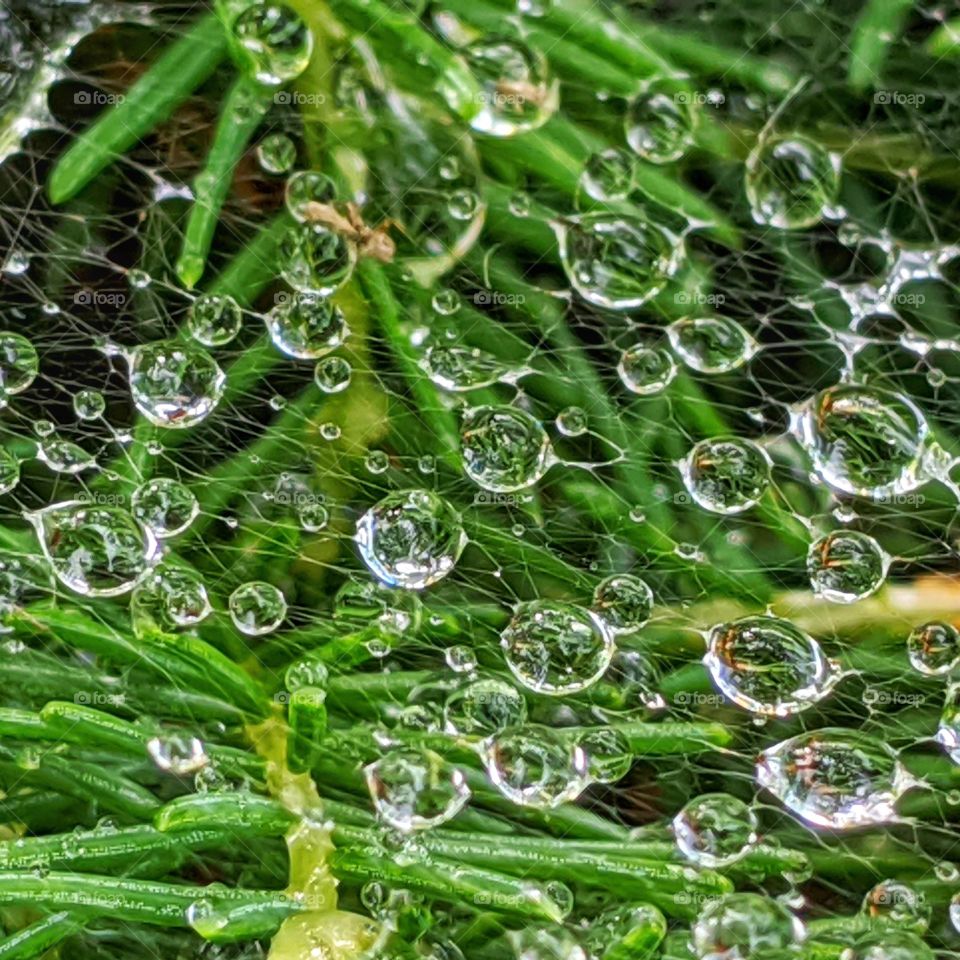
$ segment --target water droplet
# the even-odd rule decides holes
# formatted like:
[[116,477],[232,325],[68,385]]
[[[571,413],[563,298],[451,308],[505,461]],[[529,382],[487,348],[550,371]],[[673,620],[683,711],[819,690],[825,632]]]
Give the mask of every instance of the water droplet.
[[681,476],[688,492],[696,504],[708,511],[723,515],[738,514],[756,505],[769,485],[771,464],[766,452],[752,441],[738,438],[714,438],[701,441],[694,446],[680,465]]
[[854,385],[838,385],[820,392],[794,422],[793,428],[811,458],[814,470],[828,486],[841,492],[880,500],[916,489],[929,479],[924,470],[924,457],[928,436],[927,423],[921,411],[905,396],[869,387]]
[[9,251],[7,258],[0,268],[0,272],[4,273],[10,276],[22,276],[29,270],[30,264],[30,255],[20,249],[14,248]]
[[390,459],[387,453],[381,450],[372,450],[367,453],[364,461],[367,471],[375,475],[379,475],[384,473],[389,469],[390,463]]
[[35,435],[41,438],[47,438],[52,436],[56,429],[55,423],[48,419],[40,419],[34,422],[33,427]]
[[783,904],[756,893],[732,893],[708,901],[692,926],[691,947],[698,960],[735,960],[742,957],[751,960],[784,960],[800,956],[800,943],[806,934],[801,923]]
[[365,513],[358,522],[355,537],[363,562],[384,585],[419,590],[442,579],[452,571],[467,541],[458,513],[448,502],[435,493],[420,488],[392,493]]
[[275,133],[264,137],[257,146],[257,160],[262,170],[269,174],[280,175],[289,172],[296,161],[297,151],[295,143],[288,135],[281,133]]
[[388,588],[378,581],[364,580],[346,580],[334,599],[334,618],[366,623],[375,623],[380,631],[385,634],[399,636],[409,632],[414,633],[419,629],[422,621],[422,602],[417,594],[401,589]]
[[319,359],[341,346],[350,333],[343,311],[324,296],[303,295],[286,299],[267,314],[265,320],[272,341],[279,350],[289,356],[299,359]]
[[352,376],[352,368],[350,364],[345,358],[338,356],[328,356],[318,361],[315,370],[315,381],[318,387],[325,393],[332,394],[341,392],[349,386]]
[[576,799],[587,785],[587,759],[582,749],[552,728],[533,724],[510,727],[490,739],[485,746],[485,764],[490,780],[506,798],[519,805],[540,808],[551,808]]
[[438,291],[432,298],[432,307],[439,314],[443,316],[449,316],[454,314],[460,309],[461,303],[461,299],[459,294],[455,290],[447,288]]
[[582,435],[587,431],[588,421],[586,412],[580,407],[572,406],[564,409],[556,417],[556,425],[559,432],[565,436],[573,437]]
[[146,746],[148,754],[161,771],[182,777],[196,773],[210,762],[203,744],[198,738],[172,734],[159,737],[150,738]]
[[960,684],[952,683],[947,688],[944,705],[935,739],[941,744],[954,762],[960,765]]
[[167,428],[189,428],[205,419],[216,407],[222,397],[226,382],[226,376],[214,359],[199,345],[185,342],[161,341],[134,348],[129,355],[129,379],[132,398],[137,410],[154,425]]
[[591,304],[613,310],[626,310],[641,306],[659,293],[678,269],[682,247],[655,224],[640,217],[605,213],[596,213],[552,223],[558,242],[562,265],[569,281],[576,292]]
[[666,704],[657,690],[659,683],[658,673],[650,659],[643,652],[632,650],[628,651],[617,650],[603,679],[613,686],[616,694],[615,709],[633,709],[638,705],[651,710],[663,709]]
[[293,226],[285,236],[280,249],[281,275],[296,290],[323,296],[330,295],[346,282],[352,274],[356,261],[356,248],[340,235],[318,224]]
[[839,164],[825,148],[803,137],[792,136],[762,139],[747,158],[745,169],[746,193],[753,217],[757,223],[783,229],[801,229],[817,224],[836,202],[839,190]]
[[[662,912],[650,904],[618,905],[592,916],[585,934],[585,945],[588,949],[586,956],[608,960],[620,958],[633,958],[637,960],[647,960],[660,955],[659,948],[667,934],[668,924]],[[566,960],[585,959],[582,949],[579,955],[574,952],[563,952],[554,956]],[[521,960],[539,960],[539,957],[523,954]]]
[[0,495],[7,494],[17,487],[20,477],[20,467],[19,460],[4,447],[0,447]]
[[188,317],[188,325],[191,335],[200,343],[208,347],[214,347],[226,345],[234,339],[241,328],[242,320],[241,310],[235,299],[228,295],[207,294],[198,297],[191,305]]
[[312,33],[298,14],[285,4],[272,2],[253,2],[239,13],[231,25],[231,36],[234,55],[241,67],[247,71],[260,83],[270,86],[278,86],[297,77],[306,69],[311,57],[313,42]]
[[336,423],[330,422],[321,423],[319,430],[321,437],[326,440],[331,441],[339,439],[341,435],[341,429]]
[[498,733],[510,727],[525,724],[527,717],[527,705],[523,696],[514,686],[495,678],[485,678],[470,683],[454,691],[448,696],[444,705],[444,723],[448,733],[459,735],[488,737]]
[[312,204],[330,205],[335,200],[337,192],[335,183],[329,176],[317,171],[299,171],[292,174],[288,179],[285,186],[285,203],[288,211],[294,219],[302,223],[309,221]]
[[283,621],[287,612],[287,604],[282,592],[272,584],[261,581],[251,581],[238,586],[230,596],[228,603],[231,619],[238,630],[248,636],[262,636],[275,631]]
[[7,331],[0,333],[0,388],[4,396],[15,395],[24,391],[32,384],[39,372],[39,359],[36,349],[28,339],[19,334]]
[[44,555],[60,582],[78,594],[95,597],[109,597],[126,593],[133,589],[159,559],[158,544],[153,534],[139,525],[130,513],[116,506],[93,506],[80,501],[67,501],[50,506],[38,512],[25,515],[36,531]]
[[450,669],[457,673],[470,673],[476,671],[478,664],[476,656],[472,648],[464,644],[459,644],[447,648],[444,653],[444,659]]
[[658,81],[651,84],[629,104],[624,123],[626,139],[632,149],[644,160],[658,164],[668,163],[679,159],[692,144],[698,117],[697,106],[692,95],[687,92],[676,89],[677,84],[666,81]]
[[737,321],[722,317],[682,318],[667,326],[667,332],[672,348],[687,366],[700,373],[717,374],[729,372],[742,366],[755,355],[758,346],[750,334]]
[[146,271],[139,269],[131,269],[127,271],[127,279],[129,284],[133,289],[142,290],[148,289],[153,284],[153,277]]
[[455,220],[463,222],[471,220],[478,214],[482,207],[482,201],[477,193],[468,189],[462,189],[452,192],[447,202],[447,208],[451,216]]
[[879,738],[840,728],[828,728],[787,739],[763,752],[757,762],[757,781],[793,812],[809,823],[832,829],[847,830],[896,820],[895,802],[915,783],[896,758],[894,751]]
[[549,76],[548,62],[540,53],[521,41],[501,38],[481,40],[466,47],[462,52],[482,89],[480,110],[469,122],[475,131],[497,137],[509,137],[536,129],[544,124],[556,111],[559,100],[559,84]]
[[134,592],[131,601],[131,613],[134,624],[141,623],[153,624],[163,630],[168,630],[194,626],[204,620],[212,611],[205,585],[196,573],[188,569],[177,567],[165,567],[156,570],[144,579]]
[[595,614],[571,604],[555,601],[539,600],[519,604],[510,622],[499,636],[507,664],[518,680],[526,687],[536,692],[555,696],[577,692],[596,682],[609,666],[615,649],[613,639],[603,622]]
[[610,633],[615,636],[634,632],[646,624],[652,611],[654,600],[653,592],[644,580],[630,574],[617,574],[607,578],[597,585],[593,595],[592,611],[601,619]]
[[950,623],[933,621],[920,626],[912,631],[907,640],[907,651],[911,664],[918,672],[930,676],[938,676],[950,673],[960,662],[960,631]]
[[135,518],[152,531],[157,538],[162,539],[173,537],[183,533],[190,525],[199,513],[199,504],[195,495],[188,487],[171,478],[156,478],[140,486],[134,493],[131,504],[131,510]]
[[73,398],[73,408],[76,416],[81,420],[88,421],[97,419],[103,415],[106,405],[103,395],[98,391],[90,389],[85,389],[77,392]]
[[464,414],[461,429],[461,438],[464,467],[467,476],[483,489],[491,492],[512,493],[532,486],[538,482],[553,462],[553,453],[549,438],[539,421],[519,408],[507,406],[481,406],[469,410]]
[[854,944],[844,949],[840,956],[840,960],[935,960],[935,954],[916,933],[906,930],[887,929],[871,931],[858,937]]
[[51,470],[57,473],[75,475],[97,466],[96,460],[81,447],[73,442],[54,438],[42,440],[37,449],[36,459],[43,463]]
[[516,191],[510,195],[508,202],[508,209],[515,217],[523,218],[528,217],[531,209],[532,200],[529,194],[523,191]]
[[591,198],[603,202],[624,200],[634,188],[635,162],[633,157],[625,151],[617,148],[611,148],[593,154],[587,161],[579,181],[579,188]]
[[677,845],[681,854],[697,866],[710,869],[727,867],[743,858],[758,841],[758,822],[755,814],[749,806],[737,798],[725,793],[704,794],[688,803],[674,818],[672,826]]
[[364,768],[364,775],[378,816],[393,828],[405,833],[427,829],[448,821],[463,809],[470,797],[470,791],[462,773],[433,752],[404,750],[390,752]]
[[297,503],[296,511],[298,520],[302,529],[308,532],[318,532],[326,527],[329,521],[329,512],[326,506],[318,499],[305,499]]
[[748,616],[735,621],[719,624],[710,630],[704,663],[718,689],[734,703],[756,714],[784,717],[803,711],[827,695],[840,677],[839,671],[824,655],[818,642],[786,619],[762,616]]
[[907,884],[892,879],[879,882],[865,895],[862,905],[862,912],[871,919],[884,921],[920,934],[928,929],[932,908],[923,895]]
[[418,364],[436,385],[451,392],[463,392],[491,385],[502,379],[508,373],[507,368],[491,355],[480,350],[454,346],[430,346]]
[[631,768],[633,761],[633,755],[629,742],[624,734],[612,727],[595,727],[579,738],[579,746],[586,756],[588,778],[593,781],[607,784],[616,782],[623,778]]
[[838,531],[827,534],[815,541],[810,547],[807,558],[807,570],[814,594],[818,597],[836,603],[851,603],[865,598],[877,591],[884,582],[889,562],[886,554],[874,538],[856,531]]
[[631,392],[643,396],[655,395],[665,389],[675,378],[677,371],[676,365],[672,357],[666,350],[642,344],[637,344],[624,351],[621,355],[617,370],[622,382]]

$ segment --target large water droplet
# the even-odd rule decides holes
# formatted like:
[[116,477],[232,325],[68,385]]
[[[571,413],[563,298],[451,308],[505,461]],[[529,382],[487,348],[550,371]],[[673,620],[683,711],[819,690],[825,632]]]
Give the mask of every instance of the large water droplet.
[[491,385],[499,381],[508,373],[508,369],[493,356],[480,350],[454,346],[430,346],[418,364],[436,385],[451,392],[463,392]]
[[716,793],[703,795],[689,802],[674,818],[672,826],[678,848],[683,856],[699,867],[712,868],[726,867],[743,858],[758,841],[758,823],[754,811],[741,800],[728,794]]
[[336,197],[336,185],[330,177],[318,171],[297,171],[288,178],[285,188],[285,202],[287,209],[293,218],[302,223],[307,222],[310,218],[314,204],[331,205]]
[[925,624],[913,630],[907,640],[907,652],[912,666],[921,673],[930,676],[940,676],[951,672],[960,662],[960,631],[950,623],[935,621]]
[[579,738],[579,747],[584,752],[587,763],[587,775],[590,780],[600,783],[615,783],[624,777],[629,771],[633,762],[633,753],[629,742],[624,734],[613,727],[593,727]]
[[103,415],[106,405],[103,395],[98,391],[90,389],[85,389],[77,392],[73,398],[73,406],[76,416],[81,420],[89,421],[97,419]]
[[260,83],[271,86],[278,86],[299,76],[306,68],[310,60],[313,44],[312,33],[298,14],[285,4],[273,2],[253,2],[236,17],[231,27],[234,54],[239,64]]
[[277,348],[287,355],[299,359],[316,359],[324,356],[341,346],[350,332],[343,311],[324,296],[301,295],[284,299],[266,315],[265,321],[272,341]]
[[777,617],[749,616],[716,626],[710,631],[704,663],[718,689],[737,705],[757,714],[784,717],[807,709],[829,693],[839,678],[839,671],[824,655],[818,643],[789,621]]
[[757,223],[783,229],[797,229],[809,227],[818,222],[836,202],[839,189],[839,165],[831,154],[821,146],[803,137],[793,136],[763,139],[747,158],[745,170],[746,193],[753,217]]
[[302,292],[325,296],[332,294],[349,279],[355,266],[357,254],[354,245],[338,234],[318,224],[292,226],[285,237],[280,248],[281,275],[295,289]]
[[854,829],[896,820],[895,802],[915,783],[896,758],[894,751],[880,739],[842,728],[828,728],[787,739],[763,752],[757,762],[757,781],[794,813],[810,824],[838,830]]
[[207,294],[198,297],[191,305],[188,316],[188,325],[191,335],[204,346],[211,347],[223,346],[231,342],[240,330],[242,322],[241,308],[234,298],[228,295]]
[[840,960],[934,960],[935,955],[932,949],[916,934],[910,931],[892,930],[877,930],[861,935],[853,945],[844,949],[840,956]]
[[527,706],[523,695],[513,686],[496,678],[487,678],[474,681],[452,692],[444,704],[444,723],[448,732],[461,735],[491,736],[513,726],[519,726],[526,722]]
[[656,224],[636,216],[597,213],[552,223],[556,234],[563,268],[574,290],[591,304],[613,310],[626,310],[641,306],[659,293],[678,269],[682,251],[681,245]]
[[7,331],[0,333],[0,390],[4,396],[15,395],[25,390],[32,384],[39,372],[39,357],[33,344],[25,337],[16,333]]
[[929,925],[932,909],[923,894],[903,882],[891,879],[880,882],[868,891],[862,903],[862,912],[871,919],[884,921],[920,934],[924,933]]
[[167,428],[188,428],[204,420],[216,407],[222,397],[227,377],[213,358],[199,344],[161,341],[134,348],[129,355],[129,379],[132,398],[139,412],[155,425]]
[[545,808],[555,807],[576,798],[587,785],[587,759],[582,749],[552,728],[539,725],[523,725],[509,728],[487,742],[485,753],[485,763],[488,775],[493,783],[504,796],[518,805]]
[[609,632],[614,636],[634,632],[644,626],[648,621],[653,608],[654,596],[652,591],[645,581],[631,574],[617,574],[604,579],[595,589],[591,609],[603,622]]
[[461,430],[461,439],[465,471],[470,479],[485,490],[502,493],[510,493],[530,487],[539,481],[553,461],[553,453],[549,438],[539,421],[519,408],[507,406],[481,406],[469,410],[464,414]]
[[257,159],[261,169],[270,174],[279,175],[289,172],[296,161],[297,151],[295,143],[288,135],[281,133],[275,133],[264,137],[257,146]]
[[378,816],[393,828],[405,832],[425,830],[452,819],[466,804],[471,794],[462,773],[431,751],[392,751],[364,768],[364,774]]
[[936,735],[937,742],[941,744],[954,762],[960,765],[960,684],[951,683],[946,692],[945,701]]
[[199,513],[199,504],[195,495],[189,488],[175,480],[168,478],[156,478],[140,486],[135,492],[132,499],[131,508],[133,515],[159,539],[170,538],[182,533],[187,529]]
[[610,148],[594,154],[588,159],[579,180],[579,188],[591,198],[603,202],[624,200],[633,189],[635,172],[635,162],[632,156],[625,151],[615,148]]
[[[667,935],[668,927],[666,919],[659,909],[649,904],[634,905],[617,905],[594,916],[590,919],[584,942],[588,949],[587,956],[604,960],[628,960],[648,960],[659,955],[659,947]],[[555,956],[564,960],[578,960],[584,954],[567,951]],[[523,960],[538,960],[537,957],[523,955]]]
[[464,48],[462,52],[482,88],[480,110],[470,121],[471,127],[478,132],[498,137],[508,137],[535,129],[543,125],[558,108],[558,82],[550,78],[548,65],[543,55],[521,41],[503,38],[483,39]]
[[617,370],[622,382],[631,392],[643,396],[655,395],[665,389],[673,380],[678,372],[672,356],[664,349],[641,344],[637,344],[624,351],[621,355]]
[[151,623],[166,631],[195,625],[210,615],[212,609],[205,586],[197,573],[188,569],[177,567],[164,567],[154,571],[145,578],[135,590],[131,599],[131,613],[134,623]]
[[888,557],[874,538],[856,531],[838,531],[827,534],[815,541],[810,547],[807,558],[807,570],[815,596],[837,603],[851,603],[866,598],[878,590],[884,581],[889,563]]
[[804,937],[804,929],[801,923],[787,908],[777,901],[754,893],[732,893],[707,903],[692,926],[691,946],[698,960],[785,960],[800,956],[800,943]]
[[52,437],[43,440],[38,444],[36,458],[54,472],[70,475],[75,475],[97,466],[96,460],[81,447],[73,442]]
[[162,736],[151,738],[146,745],[147,752],[155,764],[161,771],[178,776],[188,776],[196,773],[209,763],[209,758],[206,753],[203,742],[199,738],[176,734],[166,734]]
[[659,164],[668,163],[679,159],[692,144],[699,113],[692,93],[677,89],[677,85],[668,81],[658,81],[651,84],[629,104],[624,122],[626,138],[631,148],[646,161]]
[[140,526],[129,512],[115,506],[97,506],[78,501],[69,501],[50,506],[38,512],[25,515],[35,528],[43,553],[60,582],[70,589],[85,596],[104,597],[116,596],[131,591],[159,559],[158,545],[153,533]]
[[330,356],[322,359],[317,363],[314,374],[315,383],[325,393],[332,394],[341,392],[349,386],[352,376],[352,368],[349,362],[345,358],[338,356]]
[[413,489],[389,495],[364,514],[357,523],[355,538],[363,562],[384,585],[419,590],[442,579],[452,571],[467,541],[459,515],[449,503],[437,494],[423,489]]
[[701,373],[718,374],[729,372],[740,367],[755,355],[758,346],[750,334],[736,321],[722,316],[678,319],[667,327],[667,332],[672,348],[689,368]]
[[547,600],[539,600],[519,604],[509,624],[503,631],[500,638],[508,666],[522,684],[535,692],[557,696],[577,692],[596,682],[609,666],[615,649],[613,639],[602,620],[590,612],[572,604]]
[[852,385],[838,385],[820,392],[794,422],[794,429],[811,457],[815,471],[832,488],[839,491],[880,500],[916,489],[929,479],[924,469],[924,456],[928,439],[928,427],[922,412],[905,396],[871,387]]
[[238,630],[248,636],[261,636],[275,631],[284,620],[287,610],[287,604],[282,592],[272,584],[261,581],[251,581],[238,586],[230,596],[228,603],[231,619]]
[[769,485],[771,464],[766,452],[752,441],[738,438],[714,438],[698,442],[679,466],[686,489],[694,502],[710,512],[727,515],[740,513],[756,505]]

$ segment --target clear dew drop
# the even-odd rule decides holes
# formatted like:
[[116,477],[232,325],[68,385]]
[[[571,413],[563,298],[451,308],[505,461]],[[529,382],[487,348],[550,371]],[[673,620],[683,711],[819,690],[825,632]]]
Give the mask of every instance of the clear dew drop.
[[888,879],[877,884],[868,891],[864,897],[861,909],[863,914],[873,920],[880,920],[911,931],[918,934],[924,933],[928,928],[932,912],[932,908],[922,893],[905,883],[892,879]]
[[447,209],[450,215],[454,220],[462,222],[470,221],[478,215],[482,208],[482,202],[480,196],[473,190],[462,188],[452,192],[447,201]]
[[158,427],[181,429],[192,427],[209,416],[221,400],[226,383],[226,376],[214,359],[199,344],[171,341],[161,341],[134,348],[129,354],[129,381],[132,398],[137,410],[152,423]]
[[291,137],[282,133],[273,133],[263,138],[258,145],[256,153],[258,164],[263,171],[272,175],[281,175],[290,171],[296,161],[297,153],[297,148]]
[[557,416],[555,422],[558,430],[562,435],[570,437],[580,436],[587,432],[588,426],[588,418],[586,412],[580,407],[572,406],[564,409]]
[[697,960],[784,960],[800,956],[800,944],[806,935],[802,924],[784,905],[773,899],[754,893],[733,893],[708,901],[692,926],[691,947]]
[[188,329],[195,340],[207,347],[215,347],[229,344],[240,331],[242,320],[241,308],[234,298],[228,295],[205,294],[200,296],[191,304],[188,315]]
[[15,395],[24,391],[32,384],[39,372],[39,358],[35,347],[27,338],[14,332],[0,332],[0,389],[4,397]]
[[437,494],[423,489],[411,489],[390,494],[365,513],[358,521],[355,536],[362,560],[378,580],[387,586],[420,590],[446,577],[453,569],[467,541],[459,515],[449,503]]
[[44,555],[59,581],[73,592],[89,597],[110,597],[130,592],[159,560],[159,546],[153,534],[138,524],[131,514],[119,507],[91,505],[81,501],[67,501],[50,506],[38,512],[25,514],[26,519],[34,526]]
[[611,726],[593,728],[579,738],[579,746],[586,758],[588,778],[593,782],[608,784],[615,783],[623,778],[629,771],[633,762],[633,754],[629,742],[623,733]]
[[680,472],[687,491],[697,505],[710,512],[724,515],[739,514],[757,504],[770,483],[770,461],[765,451],[751,440],[732,438],[713,438],[701,441],[694,446],[680,465]]
[[324,296],[301,295],[287,298],[272,309],[265,317],[266,326],[272,341],[276,348],[288,356],[298,359],[319,359],[340,347],[350,333],[343,311]]
[[671,825],[679,852],[694,865],[710,869],[726,867],[742,859],[758,842],[758,824],[756,816],[750,806],[737,798],[725,793],[714,793],[700,796],[691,801],[677,814]]
[[953,624],[939,621],[931,621],[916,628],[911,632],[906,641],[908,657],[913,668],[922,674],[929,676],[940,676],[950,673],[960,662],[960,632]]
[[754,220],[759,224],[782,229],[803,229],[816,224],[836,205],[839,189],[839,164],[824,147],[802,136],[762,138],[747,159],[745,169],[745,185],[747,198]]
[[458,735],[488,737],[497,734],[510,727],[523,725],[527,718],[527,706],[525,698],[514,686],[497,678],[486,678],[473,681],[451,692],[446,699],[443,709],[444,727],[448,733]]
[[656,224],[637,216],[602,213],[594,213],[551,223],[558,241],[562,267],[573,289],[588,303],[611,310],[627,310],[641,306],[658,294],[678,269],[682,251],[681,245]]
[[199,575],[189,569],[177,567],[160,567],[149,574],[135,589],[131,599],[131,614],[134,625],[154,625],[165,631],[195,626],[211,614],[212,608],[205,586]]
[[397,637],[417,631],[422,623],[422,601],[418,595],[407,590],[390,588],[379,582],[364,579],[346,581],[334,597],[334,618],[360,623],[373,623],[385,635]]
[[579,180],[579,190],[594,200],[603,202],[623,200],[630,194],[634,185],[635,161],[632,155],[618,148],[610,148],[593,154],[587,161]]
[[694,371],[707,374],[723,374],[742,367],[756,354],[758,347],[752,336],[736,321],[723,317],[701,317],[697,318],[684,318],[673,322],[667,328],[667,334],[673,349],[683,362]]
[[[616,960],[620,957],[636,960],[649,960],[660,955],[659,949],[668,932],[667,920],[658,908],[649,904],[616,905],[591,917],[589,925],[584,933],[584,945],[587,949],[587,956],[607,960]],[[575,960],[576,953],[564,953],[556,955],[564,960]],[[537,960],[525,956],[522,960]]]
[[624,120],[624,127],[626,139],[632,150],[645,161],[657,164],[665,164],[679,159],[692,145],[699,115],[697,104],[689,92],[677,89],[677,84],[666,81],[659,81],[648,85],[645,90],[630,102]]
[[4,447],[0,446],[0,495],[4,495],[15,489],[19,482],[20,478],[20,462],[11,452]]
[[677,373],[676,363],[669,352],[660,348],[639,343],[623,351],[617,366],[617,371],[624,386],[633,393],[642,396],[656,395],[664,390],[674,379]]
[[457,291],[449,288],[438,290],[434,295],[431,302],[432,307],[440,316],[450,316],[456,314],[459,310],[461,306],[461,298]]
[[160,771],[178,776],[187,776],[195,774],[209,763],[209,758],[206,753],[203,742],[199,738],[173,734],[167,734],[152,738],[146,744],[147,753]]
[[337,194],[335,182],[326,174],[316,171],[297,171],[288,178],[285,185],[285,205],[291,216],[300,223],[308,222],[313,204],[329,205],[333,203]]
[[855,829],[897,820],[895,803],[915,782],[898,761],[892,749],[878,738],[841,728],[828,728],[795,736],[765,750],[758,758],[756,772],[758,785],[768,790],[791,811],[810,824],[836,830]]
[[268,86],[278,86],[296,78],[305,70],[310,60],[313,46],[312,33],[298,14],[285,4],[273,2],[253,2],[244,8],[232,23],[230,31],[234,56],[240,66],[258,82]]
[[508,667],[521,684],[534,692],[556,696],[574,693],[590,686],[601,677],[610,665],[615,648],[613,639],[604,622],[592,613],[572,604],[547,599],[520,603],[506,628],[501,633],[500,640]]
[[27,273],[29,269],[31,261],[30,255],[24,251],[17,248],[9,250],[7,258],[0,267],[0,272],[12,276],[21,276]]
[[333,293],[349,279],[355,266],[357,255],[356,248],[342,236],[318,224],[304,224],[291,227],[282,241],[280,250],[281,276],[296,290],[321,296],[327,296]]
[[319,360],[315,368],[314,377],[316,384],[324,393],[331,394],[340,393],[349,386],[352,376],[352,367],[348,360],[339,356],[328,356]]
[[491,355],[476,348],[443,345],[429,347],[418,363],[434,384],[445,390],[452,392],[465,392],[491,385],[503,379],[509,372],[507,368]]
[[945,700],[935,738],[938,743],[943,747],[954,763],[960,764],[960,684],[951,683],[946,690]]
[[873,537],[856,531],[838,531],[827,534],[815,541],[810,547],[807,558],[807,570],[813,592],[818,597],[836,603],[851,603],[864,599],[877,591],[883,585],[889,563],[887,555]]
[[301,527],[304,531],[313,533],[318,532],[326,528],[329,522],[329,511],[325,504],[318,499],[300,501],[296,507],[296,515]]
[[471,795],[463,774],[432,751],[394,750],[364,768],[365,779],[378,817],[390,826],[404,833],[425,830],[450,820],[465,807]]
[[587,759],[582,749],[552,727],[530,724],[507,728],[487,741],[484,752],[485,767],[492,783],[506,798],[519,805],[544,809],[555,807],[575,799],[587,785]]
[[907,930],[886,929],[869,932],[860,936],[853,945],[845,948],[840,955],[840,960],[934,960],[935,955],[932,949],[914,932]]
[[282,592],[272,584],[261,581],[251,581],[238,586],[229,597],[228,606],[232,622],[239,631],[248,636],[261,636],[271,633],[277,629],[286,617],[287,604]]
[[106,402],[103,396],[99,391],[91,389],[84,389],[77,392],[73,397],[73,406],[74,412],[78,419],[85,421],[91,421],[100,418],[105,413]]
[[458,644],[447,648],[444,652],[444,658],[448,667],[456,673],[471,673],[476,671],[478,664],[476,655],[472,648],[464,644]]
[[33,430],[36,436],[43,439],[51,437],[56,430],[56,426],[51,420],[43,418],[35,421],[33,425]]
[[364,461],[364,465],[367,471],[374,475],[379,475],[384,473],[390,468],[390,460],[389,456],[385,451],[379,450],[372,450],[367,453]]
[[187,486],[170,478],[156,478],[140,486],[133,495],[131,503],[131,511],[136,519],[151,531],[159,540],[174,537],[186,531],[199,513],[199,504],[196,496]]
[[544,124],[557,109],[559,100],[559,84],[551,78],[547,61],[540,53],[521,41],[503,38],[485,38],[466,47],[462,52],[482,90],[480,111],[470,120],[471,127],[477,132],[497,137],[509,137],[536,129]]
[[925,417],[912,401],[900,394],[860,385],[837,385],[820,392],[794,420],[793,429],[810,457],[815,471],[828,486],[837,491],[881,501],[916,489],[929,479],[925,469],[925,456],[928,451],[929,433]]
[[604,624],[608,632],[614,636],[631,633],[643,627],[650,618],[654,602],[654,595],[647,583],[637,576],[630,574],[615,574],[603,580],[594,590],[591,610]]
[[36,459],[45,464],[52,472],[68,475],[75,475],[94,468],[98,465],[96,460],[81,447],[75,443],[53,437],[49,437],[42,440],[37,446]]
[[657,670],[649,657],[644,653],[634,650],[617,650],[612,659],[611,664],[603,678],[604,682],[609,683],[615,692],[614,707],[628,710],[640,707],[651,710],[661,710],[667,705],[658,690],[660,679]]
[[508,406],[480,406],[465,411],[461,426],[461,441],[465,472],[470,479],[484,490],[502,493],[511,493],[533,486],[541,479],[554,460],[552,447],[548,435],[538,420],[519,408]]
[[733,703],[753,713],[765,716],[786,717],[805,710],[829,694],[840,676],[838,668],[825,657],[818,642],[787,620],[775,617],[750,616],[714,626],[709,634],[704,662],[714,684]]

